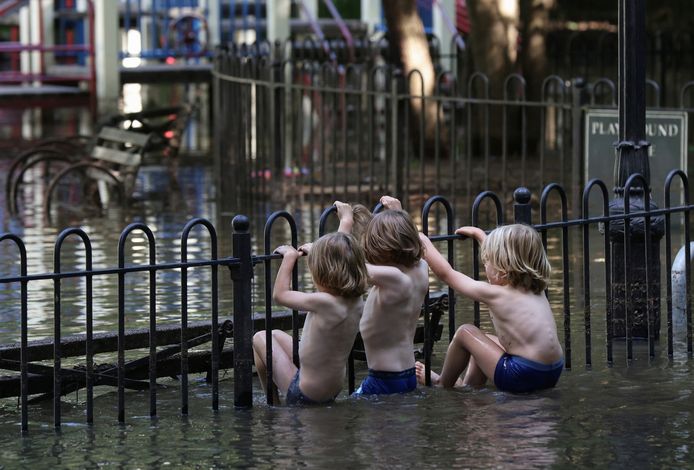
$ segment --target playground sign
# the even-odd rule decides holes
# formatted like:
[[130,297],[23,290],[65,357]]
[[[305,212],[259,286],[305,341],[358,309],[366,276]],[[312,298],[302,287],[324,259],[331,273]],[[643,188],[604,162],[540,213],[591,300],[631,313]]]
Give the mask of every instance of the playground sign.
[[[646,114],[646,138],[650,144],[648,152],[649,156],[651,197],[660,207],[664,203],[663,196],[664,183],[667,175],[672,169],[680,169],[687,173],[687,113],[679,111],[661,111],[649,110]],[[601,179],[611,192],[614,185],[615,144],[619,139],[618,111],[614,109],[589,109],[585,114],[584,126],[585,181],[595,178]]]

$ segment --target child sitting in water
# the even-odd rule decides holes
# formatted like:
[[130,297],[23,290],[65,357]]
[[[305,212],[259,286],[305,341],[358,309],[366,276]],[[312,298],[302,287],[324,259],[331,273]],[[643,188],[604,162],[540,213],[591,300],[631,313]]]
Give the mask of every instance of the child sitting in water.
[[[428,289],[428,266],[421,258],[423,252],[417,229],[408,213],[402,211],[399,200],[384,195],[380,200],[386,210],[373,216],[366,227],[361,240],[366,257],[369,280],[373,285],[368,294],[359,328],[363,339],[369,372],[367,377],[355,393],[355,395],[402,393],[416,389],[413,346],[414,336],[423,301]],[[352,208],[347,204],[336,201],[341,231],[349,232],[353,229],[354,217]]]
[[[332,233],[319,238],[315,243],[302,246],[300,250],[308,254],[308,264],[317,292],[305,293],[292,290],[290,286],[293,267],[301,255],[300,251],[290,246],[281,246],[275,251],[284,256],[274,286],[273,297],[276,302],[288,308],[307,311],[299,348],[300,369],[296,368],[292,360],[292,336],[280,330],[272,330],[273,360],[272,366],[274,383],[285,396],[287,404],[326,404],[332,402],[341,390],[344,382],[346,362],[357,334],[364,304],[362,297],[367,287],[367,276],[363,250],[351,235],[340,233]],[[259,331],[253,338],[254,361],[263,388],[267,393],[266,374],[266,331]]]
[[[455,233],[473,237],[481,244],[481,258],[485,266],[488,283],[476,281],[453,269],[425,235],[420,235],[426,251],[424,257],[437,277],[462,294],[487,305],[497,336],[486,334],[474,325],[466,324],[459,327],[448,348],[441,375],[432,374],[432,383],[445,387],[462,386],[482,386],[490,377],[498,389],[518,393],[529,392],[555,386],[563,369],[563,353],[557,336],[556,325],[549,303],[543,292],[546,288],[550,267],[539,235],[532,227],[516,224],[498,227],[487,236],[482,230],[474,227],[462,227]],[[417,380],[423,384],[425,379],[424,365],[417,362]],[[468,368],[462,381],[459,376]]]

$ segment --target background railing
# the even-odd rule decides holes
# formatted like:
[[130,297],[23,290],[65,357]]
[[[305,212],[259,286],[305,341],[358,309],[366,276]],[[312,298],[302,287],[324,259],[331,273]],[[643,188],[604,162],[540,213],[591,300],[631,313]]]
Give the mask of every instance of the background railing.
[[[336,199],[364,198],[368,201],[385,192],[420,201],[435,193],[446,196],[455,205],[472,203],[473,195],[485,189],[506,194],[519,183],[538,194],[549,181],[560,182],[567,190],[570,214],[577,217],[585,165],[583,119],[586,111],[596,108],[616,109],[616,88],[614,82],[606,77],[590,82],[551,75],[542,81],[537,100],[531,101],[525,79],[516,73],[507,77],[499,88],[500,97],[495,95],[495,86],[486,75],[477,72],[461,79],[444,70],[437,75],[433,95],[425,97],[409,94],[407,84],[422,77],[415,71],[405,78],[398,68],[379,62],[378,56],[359,64],[340,65],[300,55],[307,48],[285,57],[283,49],[264,43],[218,50],[214,70],[215,102],[215,153],[219,186],[223,194],[247,194],[270,199],[281,184],[283,196],[313,199],[324,205]],[[649,80],[650,109],[679,110],[691,115],[692,81],[680,84],[677,102],[667,107],[659,84]],[[411,108],[418,102],[435,107],[434,117],[418,119]],[[436,120],[428,139],[418,139],[432,119]],[[690,158],[691,129],[686,137],[685,161]],[[614,147],[605,147],[605,158],[614,158]],[[659,205],[662,180],[654,183]]]

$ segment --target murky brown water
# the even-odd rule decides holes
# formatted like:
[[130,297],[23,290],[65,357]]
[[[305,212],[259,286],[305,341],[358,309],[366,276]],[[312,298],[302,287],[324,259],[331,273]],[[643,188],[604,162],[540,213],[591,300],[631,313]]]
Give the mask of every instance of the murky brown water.
[[[691,468],[694,463],[690,437],[694,435],[692,362],[679,342],[673,361],[664,356],[664,326],[655,359],[648,359],[646,344],[635,343],[635,360],[627,366],[624,343],[615,342],[615,366],[606,367],[601,251],[593,249],[593,368],[585,369],[582,294],[578,264],[571,267],[571,290],[573,370],[565,372],[555,390],[524,396],[509,395],[493,389],[450,391],[422,388],[410,395],[359,401],[342,396],[333,407],[313,409],[268,408],[256,386],[253,411],[234,410],[231,373],[222,378],[219,414],[210,411],[211,391],[200,376],[191,378],[190,417],[179,418],[178,381],[162,378],[158,398],[160,418],[150,421],[145,393],[127,392],[125,426],[116,425],[116,394],[107,386],[97,389],[95,426],[84,426],[84,393],[64,397],[63,427],[58,433],[53,430],[50,402],[30,407],[30,435],[22,439],[19,434],[19,411],[14,400],[0,401],[0,468],[20,468],[32,465],[61,468],[113,466],[121,468],[204,468],[297,466],[320,467],[405,467],[416,466],[470,468],[624,468]],[[140,201],[131,208],[96,220],[63,219],[47,225],[31,207],[17,220],[2,212],[2,229],[21,235],[27,245],[30,274],[53,271],[53,245],[60,230],[75,223],[88,233],[94,246],[94,267],[115,266],[119,233],[129,222],[145,222],[156,234],[158,263],[180,260],[180,231],[191,217],[208,217],[219,230],[220,256],[231,256],[231,219],[234,213],[253,214],[254,252],[262,252],[262,224],[272,211],[288,207],[300,226],[300,242],[314,237],[321,207],[289,201],[249,202],[230,208],[214,197],[211,167],[197,164],[180,168],[180,190],[172,190],[164,168],[144,168],[140,180]],[[53,335],[53,282],[30,282],[30,338],[37,339]],[[180,321],[180,271],[161,271],[157,277],[157,316],[162,324]],[[115,276],[95,278],[95,328],[97,332],[115,331],[117,304]],[[149,289],[146,274],[127,275],[127,327],[146,326]],[[63,281],[63,334],[83,332],[84,319],[83,281]],[[19,309],[16,285],[0,285],[0,343],[15,342],[19,335]],[[209,319],[209,268],[189,271],[189,320]],[[63,270],[80,269],[84,260],[80,243],[69,241],[63,248]],[[550,295],[560,333],[563,337],[561,272],[555,274]],[[143,236],[135,233],[128,245],[128,263],[146,263],[147,249]],[[0,277],[16,274],[16,255],[8,243],[0,245]],[[209,257],[209,237],[201,230],[190,239],[189,259]],[[230,279],[225,269],[220,269],[220,315],[231,315]],[[254,304],[260,309],[264,298],[263,267],[257,266]],[[471,302],[459,299],[457,324],[473,321]],[[558,238],[550,238],[550,254],[555,270],[559,270]],[[463,269],[470,270],[469,241],[458,252]],[[441,368],[446,340],[435,346],[434,369]],[[290,240],[286,229],[278,225],[273,246]],[[365,364],[358,364],[358,381],[365,373]],[[0,174],[4,175],[8,161],[0,159]],[[572,248],[577,244],[578,232],[572,232]],[[491,328],[483,310],[483,327]]]

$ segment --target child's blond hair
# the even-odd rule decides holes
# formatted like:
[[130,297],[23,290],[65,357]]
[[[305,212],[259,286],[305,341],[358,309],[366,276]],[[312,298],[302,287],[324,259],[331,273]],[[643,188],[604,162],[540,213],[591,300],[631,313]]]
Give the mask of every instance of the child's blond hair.
[[419,238],[419,233],[408,213],[402,210],[394,210],[390,209],[379,213],[373,216],[367,227],[362,240],[367,261],[372,264],[381,265],[399,265],[407,267],[414,266],[423,256],[423,247]]
[[308,266],[315,283],[334,295],[351,298],[363,295],[367,288],[367,280],[368,276],[365,263],[365,256],[362,248],[351,235],[337,232],[324,235],[314,242],[308,256]]
[[541,239],[537,231],[528,225],[518,224],[513,224],[495,228],[486,238],[481,247],[481,257],[484,263],[488,263],[501,273],[512,287],[530,291],[537,295],[546,289],[551,270]]

